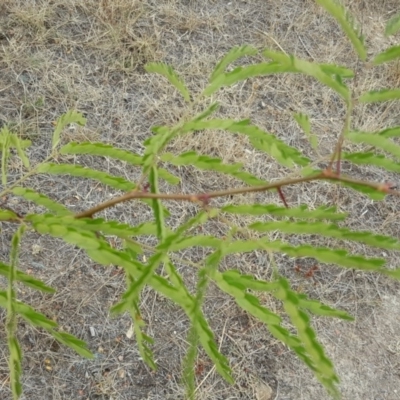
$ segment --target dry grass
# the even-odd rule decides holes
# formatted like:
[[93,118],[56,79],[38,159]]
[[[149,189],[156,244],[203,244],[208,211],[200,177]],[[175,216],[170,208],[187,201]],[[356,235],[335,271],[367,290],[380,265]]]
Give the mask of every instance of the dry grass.
[[[0,126],[6,123],[22,136],[33,140],[30,158],[35,162],[43,159],[48,152],[54,119],[73,107],[87,114],[86,128],[69,129],[64,136],[65,141],[101,140],[138,153],[143,151],[142,143],[153,125],[175,123],[184,113],[184,107],[176,93],[162,78],[145,73],[143,67],[146,62],[163,61],[172,64],[188,83],[191,90],[198,93],[206,83],[206,77],[223,54],[233,46],[246,43],[261,48],[280,49],[311,60],[344,64],[358,71],[355,92],[399,85],[399,65],[395,63],[365,72],[335,22],[310,0],[291,0],[286,2],[205,0],[201,2],[185,1],[72,0],[66,3],[56,0],[3,0],[0,5]],[[159,368],[154,374],[141,361],[134,341],[125,335],[131,325],[128,317],[110,319],[108,310],[124,290],[124,280],[120,270],[95,265],[81,252],[59,241],[30,233],[25,240],[21,256],[21,268],[37,276],[59,290],[54,297],[26,291],[18,292],[18,296],[58,322],[62,327],[87,341],[96,358],[88,362],[59,346],[44,332],[22,324],[19,331],[24,353],[24,399],[181,399],[184,393],[180,380],[180,364],[185,353],[188,324],[183,312],[151,291],[145,290],[141,301],[149,333],[157,341],[154,350]],[[318,270],[312,280],[294,271],[294,259],[276,257],[280,272],[291,279],[294,287],[353,314],[357,318],[355,323],[316,319],[315,326],[341,377],[344,399],[400,399],[399,364],[400,299],[398,284],[378,276],[330,267]],[[228,356],[237,380],[233,388],[221,380],[204,354],[200,353],[197,365],[198,399],[326,399],[326,394],[303,365],[284,346],[269,335],[264,326],[238,309],[233,301],[212,287],[204,307],[222,351]],[[254,79],[220,91],[216,99],[221,103],[220,117],[247,118],[296,147],[315,160],[322,160],[332,150],[343,120],[344,109],[336,95],[310,79],[297,76],[279,76]],[[311,207],[323,204],[337,204],[340,209],[350,213],[349,225],[354,228],[399,236],[398,205],[392,198],[378,204],[351,192],[324,183],[286,189],[289,204],[307,203]],[[252,173],[269,180],[284,177],[288,173],[263,154],[253,150],[245,139],[220,132],[201,132],[177,140],[170,150],[178,152],[193,150],[221,158],[226,162],[243,162]],[[82,210],[112,195],[112,191],[100,185],[72,178],[42,177],[30,179],[29,185],[50,195],[73,209]],[[399,39],[385,39],[382,34],[384,24],[399,6],[397,1],[348,1],[347,5],[365,26],[365,37],[372,55]],[[399,103],[371,105],[359,105],[355,111],[354,121],[359,129],[374,130],[400,123]],[[187,192],[220,188],[236,183],[211,173],[200,173],[190,168],[175,169],[182,179],[180,190]],[[265,279],[271,276],[269,260],[263,253],[256,253],[228,258],[222,268],[237,268]],[[130,204],[106,211],[105,216],[134,224],[150,219],[152,214],[147,207]],[[115,161],[77,156],[76,162],[135,180],[139,172]],[[314,153],[292,117],[294,111],[308,113],[319,138],[319,154]],[[9,399],[6,346],[0,329],[0,399]],[[397,177],[373,168],[347,167],[347,172],[367,179],[398,181]],[[171,226],[176,226],[197,211],[194,205],[175,204],[171,206]],[[398,266],[398,254],[384,253],[353,245],[353,252],[387,256],[389,266]],[[5,226],[1,236],[1,259],[7,261],[11,232]],[[238,199],[234,201],[279,202],[272,192]],[[37,207],[9,198],[10,205],[18,210],[40,211]],[[199,263],[206,255],[200,248],[182,255]],[[190,267],[181,264],[180,271],[192,286],[195,278]],[[211,221],[206,228],[210,234],[224,234],[224,227]],[[280,305],[264,294],[261,302],[280,313]],[[16,162],[10,170],[11,179],[21,174],[21,166]],[[301,266],[304,271],[312,265],[312,260],[304,260]],[[95,336],[90,336],[90,327],[94,328]],[[292,236],[291,241],[305,240]]]

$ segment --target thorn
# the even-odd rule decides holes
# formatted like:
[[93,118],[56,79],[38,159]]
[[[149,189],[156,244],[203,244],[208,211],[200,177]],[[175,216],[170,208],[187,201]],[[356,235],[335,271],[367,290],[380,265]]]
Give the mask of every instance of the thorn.
[[287,203],[284,195],[280,187],[277,188],[277,189],[279,196],[283,203],[286,208],[290,208],[289,207]]

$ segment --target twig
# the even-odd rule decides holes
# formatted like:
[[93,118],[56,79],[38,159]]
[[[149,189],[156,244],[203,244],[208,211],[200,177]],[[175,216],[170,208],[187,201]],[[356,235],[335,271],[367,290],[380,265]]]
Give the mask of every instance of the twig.
[[391,189],[391,185],[386,183],[380,184],[355,179],[338,175],[330,169],[328,169],[312,176],[281,180],[270,184],[253,187],[245,187],[205,193],[191,194],[178,194],[152,193],[141,191],[133,191],[107,201],[87,210],[75,215],[75,218],[90,218],[95,214],[120,203],[126,202],[135,199],[157,199],[196,202],[204,203],[205,199],[209,199],[247,193],[257,192],[261,192],[273,189],[277,189],[284,186],[320,180],[328,180],[352,184],[360,185],[371,188],[384,193],[395,195],[400,197],[400,192]]

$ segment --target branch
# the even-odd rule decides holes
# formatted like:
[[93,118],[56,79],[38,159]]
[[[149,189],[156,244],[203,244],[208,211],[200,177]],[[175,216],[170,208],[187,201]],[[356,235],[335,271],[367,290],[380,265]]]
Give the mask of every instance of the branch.
[[151,193],[143,191],[133,191],[107,201],[87,210],[75,215],[75,218],[90,218],[95,214],[120,203],[126,202],[135,199],[156,199],[182,201],[197,202],[203,203],[213,198],[224,197],[233,195],[250,193],[255,192],[261,192],[273,189],[278,189],[284,186],[320,180],[327,180],[346,183],[362,185],[388,194],[392,194],[400,197],[400,192],[391,189],[392,185],[385,183],[381,184],[353,179],[348,177],[340,176],[331,170],[328,169],[312,176],[280,180],[276,182],[264,185],[252,187],[245,187],[205,193],[191,194],[177,194]]

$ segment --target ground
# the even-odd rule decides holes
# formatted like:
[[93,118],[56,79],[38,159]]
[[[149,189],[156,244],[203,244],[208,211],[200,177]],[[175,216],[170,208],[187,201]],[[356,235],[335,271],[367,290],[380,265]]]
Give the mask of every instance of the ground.
[[[217,61],[233,46],[244,44],[292,53],[307,60],[345,65],[357,72],[354,92],[400,86],[400,63],[374,68],[357,60],[351,46],[333,19],[312,0],[265,1],[117,0],[1,0],[0,5],[0,123],[33,142],[29,155],[33,163],[43,160],[49,152],[54,121],[70,108],[83,112],[88,120],[85,128],[70,126],[63,134],[62,141],[102,141],[141,155],[152,125],[174,124],[186,110],[176,91],[162,77],[145,72],[144,64],[158,60],[172,65],[185,80],[193,93],[200,92]],[[185,354],[188,323],[182,311],[147,288],[140,302],[149,333],[155,339],[154,352],[159,370],[153,372],[141,361],[134,339],[126,335],[132,325],[128,316],[111,318],[108,311],[124,290],[125,279],[119,269],[95,265],[81,252],[54,239],[29,233],[22,244],[20,268],[58,289],[52,297],[20,288],[18,296],[88,343],[96,358],[88,361],[56,343],[44,331],[19,323],[19,337],[24,351],[22,400],[51,399],[184,399],[184,391],[180,379],[180,364]],[[293,287],[354,315],[355,322],[316,318],[313,325],[340,375],[343,400],[400,400],[400,284],[380,276],[322,265],[310,279],[295,270],[294,259],[276,257],[279,272],[292,280]],[[196,366],[198,399],[321,400],[329,397],[297,357],[271,336],[263,325],[240,310],[230,298],[211,286],[204,308],[222,352],[228,357],[237,382],[231,387],[217,375],[208,358],[201,352]],[[256,78],[217,92],[214,99],[221,104],[219,117],[247,118],[324,165],[343,124],[344,109],[337,96],[311,79],[293,75]],[[289,205],[335,205],[342,211],[349,212],[348,227],[399,237],[398,198],[375,202],[355,192],[325,183],[290,187],[285,192]],[[193,149],[229,162],[243,162],[248,170],[267,181],[286,176],[288,172],[251,147],[246,140],[220,132],[208,131],[182,137],[168,149],[177,153]],[[83,210],[113,195],[112,189],[79,179],[49,176],[32,177],[27,184],[61,202],[73,210]],[[399,41],[399,35],[387,40],[383,35],[385,22],[398,11],[398,0],[344,1],[362,26],[370,57]],[[400,124],[400,103],[393,102],[370,106],[358,105],[354,111],[353,127],[370,132]],[[231,186],[235,181],[187,167],[172,170],[183,179],[178,190],[189,193]],[[257,252],[227,259],[224,265],[267,279],[272,277],[268,257]],[[138,170],[118,162],[92,157],[61,158],[133,180],[138,179]],[[134,203],[120,205],[102,215],[135,225],[152,218],[149,209]],[[399,182],[398,177],[374,168],[344,165],[345,172],[367,180]],[[307,113],[318,136],[318,154],[314,153],[292,116],[293,112]],[[10,399],[5,332],[0,329],[0,399]],[[175,227],[196,211],[196,205],[170,204],[170,224]],[[389,267],[398,267],[399,255],[354,245],[350,249],[356,253],[387,257]],[[0,261],[7,262],[12,229],[4,224],[1,233]],[[22,212],[40,211],[35,206],[7,196],[7,205]],[[236,201],[280,202],[273,193],[239,197]],[[16,160],[9,170],[10,180],[15,180],[23,170]],[[194,281],[193,271],[187,265],[179,268],[189,285]],[[185,256],[198,263],[205,257],[199,249]],[[266,296],[261,296],[262,303],[278,311],[279,306]],[[204,228],[215,235],[221,227],[212,222]],[[305,272],[312,260],[302,260]],[[2,312],[0,327],[6,320]]]

